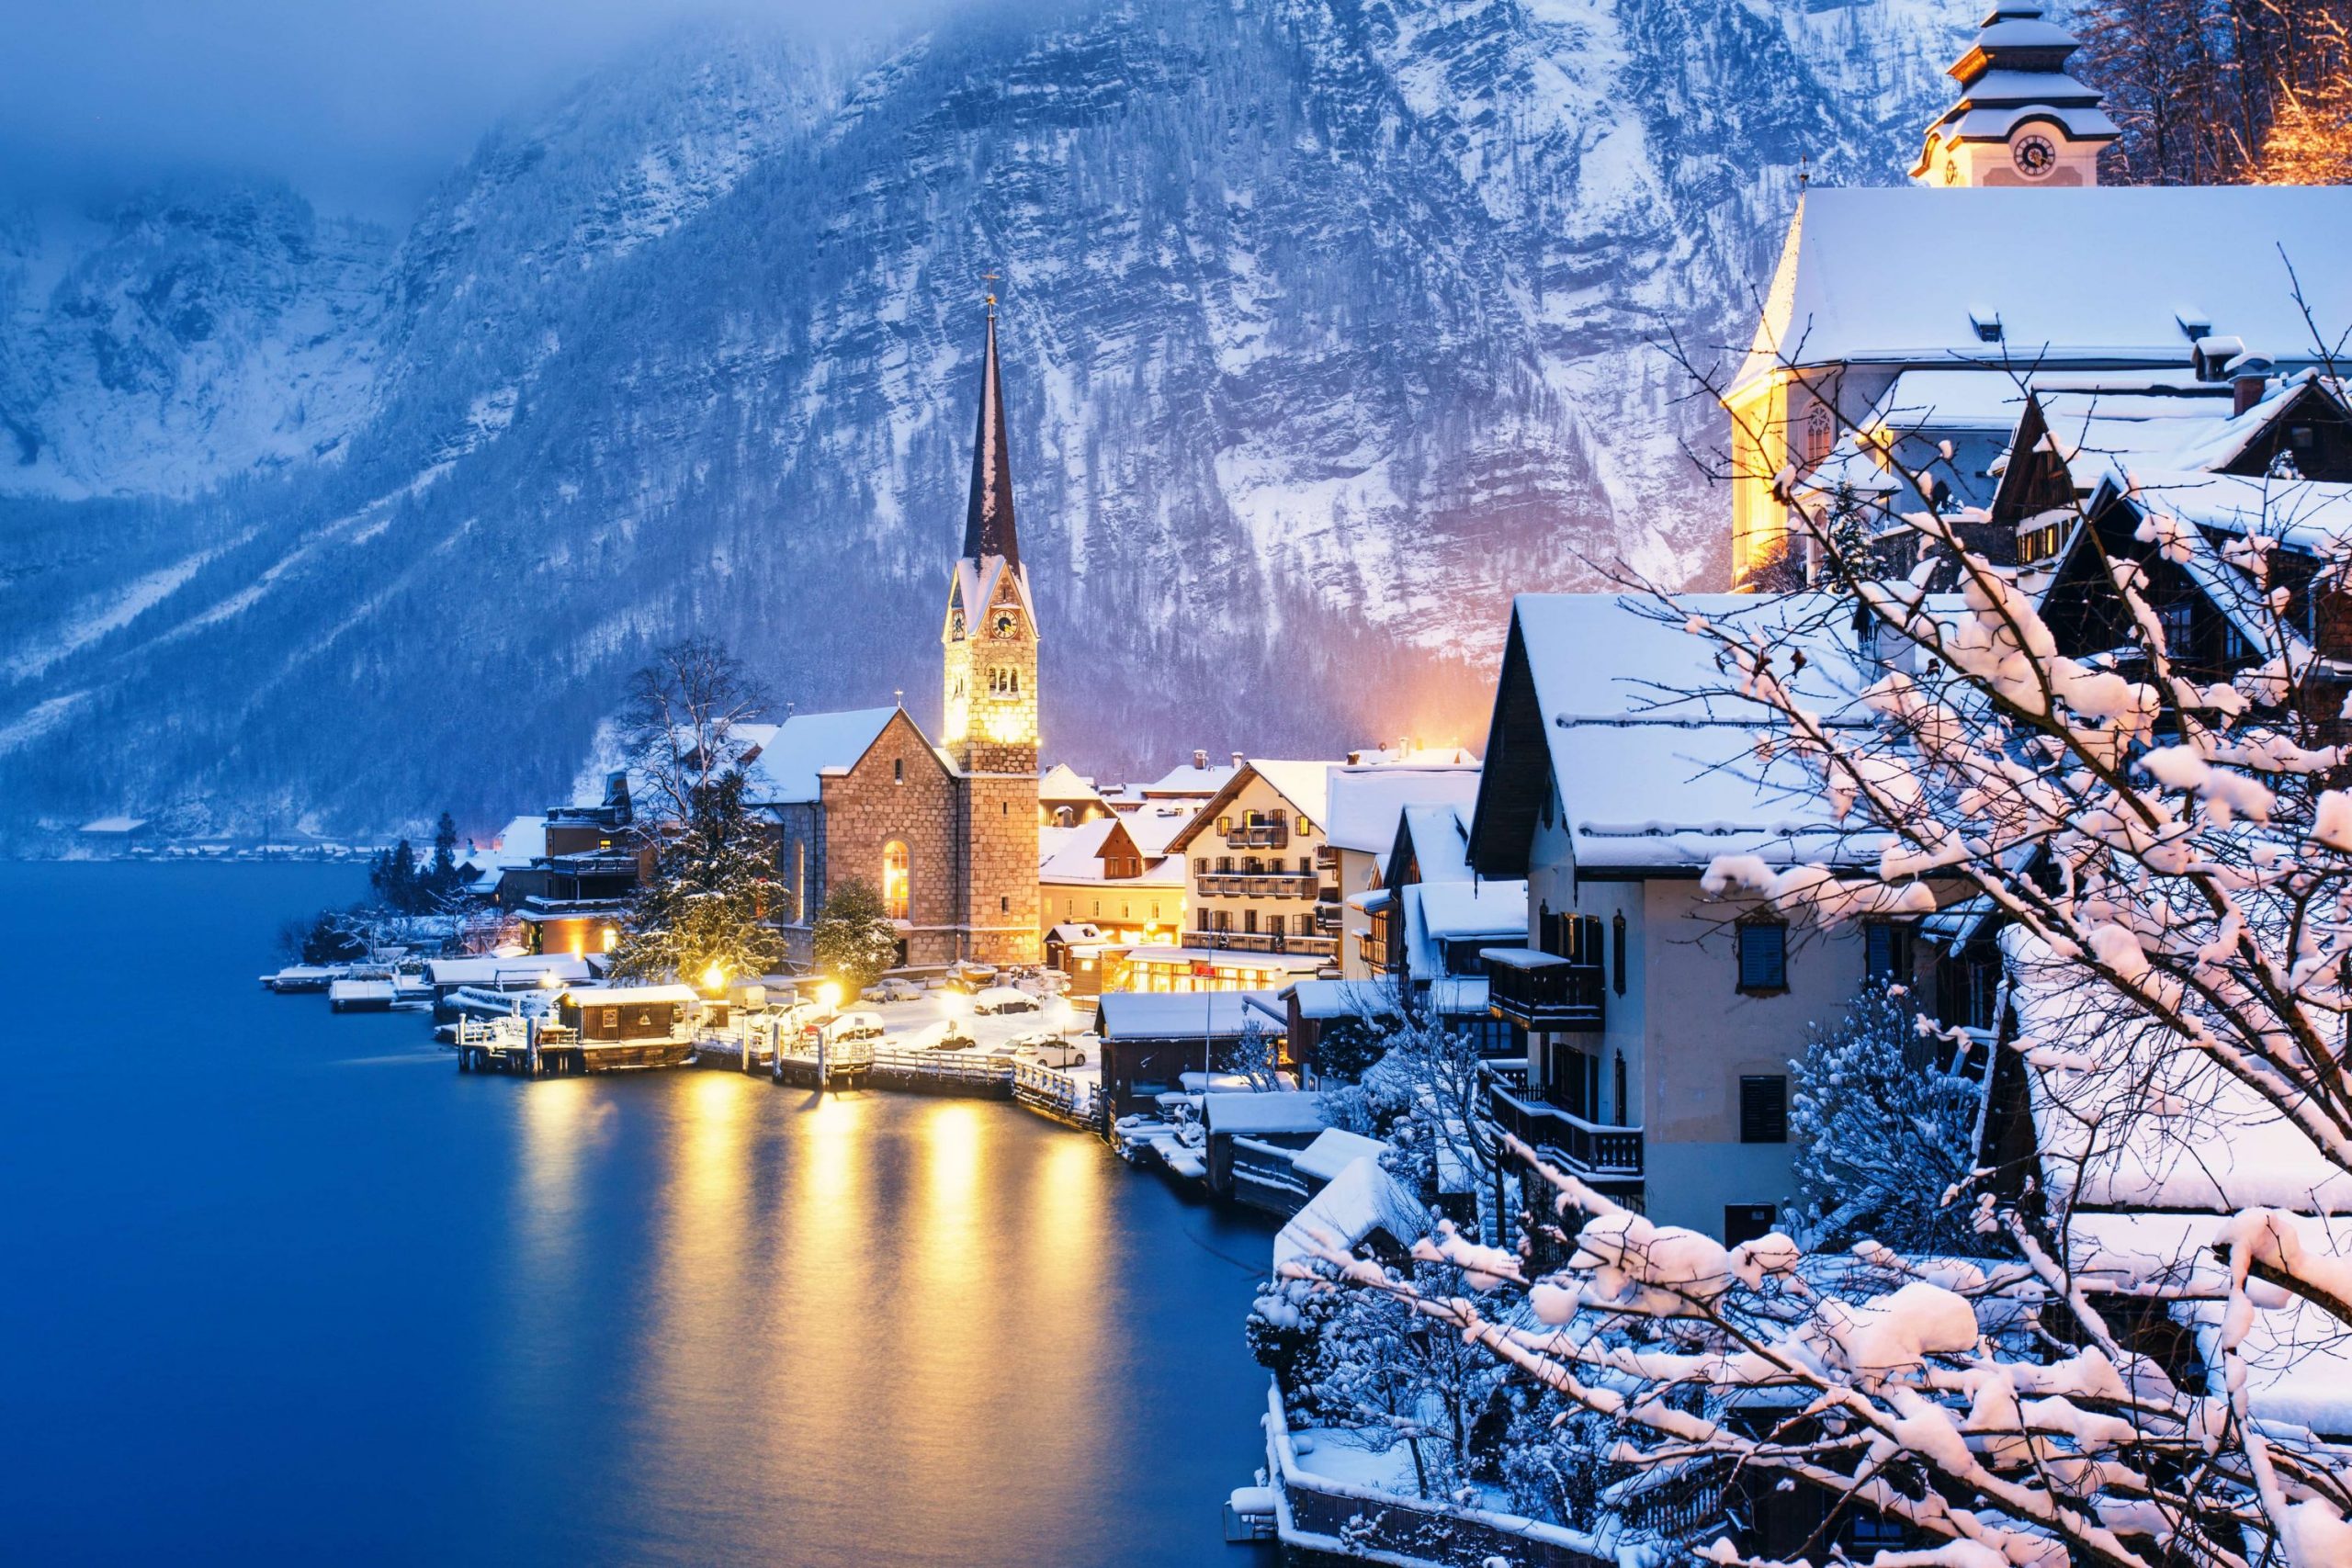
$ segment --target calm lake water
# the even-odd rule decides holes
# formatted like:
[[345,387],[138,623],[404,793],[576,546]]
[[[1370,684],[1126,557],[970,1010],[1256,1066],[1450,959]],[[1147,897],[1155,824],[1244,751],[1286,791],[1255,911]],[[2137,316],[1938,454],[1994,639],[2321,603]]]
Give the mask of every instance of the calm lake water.
[[1263,1226],[1185,1202],[1092,1141],[1004,1104],[873,1095],[825,1098],[717,1071],[540,1082],[458,1075],[416,1015],[331,1018],[322,998],[272,998],[255,987],[281,919],[355,895],[362,879],[347,867],[0,865],[0,949],[12,979],[0,1143],[0,1561],[28,1563],[1255,1564],[1221,1540],[1218,1505],[1259,1463],[1263,1382],[1240,1331],[1271,1239]]

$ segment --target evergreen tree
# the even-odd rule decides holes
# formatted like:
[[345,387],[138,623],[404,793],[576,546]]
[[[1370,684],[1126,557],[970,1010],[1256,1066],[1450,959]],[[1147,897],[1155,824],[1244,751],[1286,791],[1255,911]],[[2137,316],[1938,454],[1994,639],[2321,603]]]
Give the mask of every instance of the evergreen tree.
[[437,823],[434,840],[434,850],[428,877],[431,891],[437,897],[446,897],[455,895],[458,888],[458,873],[456,853],[458,832],[452,815],[445,809]]
[[684,820],[663,840],[653,875],[640,887],[612,961],[612,972],[620,977],[702,983],[714,970],[727,979],[772,972],[785,956],[782,937],[765,919],[777,894],[766,838],[743,804],[744,776],[730,769],[692,791]]
[[897,963],[898,935],[877,891],[868,883],[853,877],[831,887],[812,930],[817,969],[836,977],[850,995],[862,991]]

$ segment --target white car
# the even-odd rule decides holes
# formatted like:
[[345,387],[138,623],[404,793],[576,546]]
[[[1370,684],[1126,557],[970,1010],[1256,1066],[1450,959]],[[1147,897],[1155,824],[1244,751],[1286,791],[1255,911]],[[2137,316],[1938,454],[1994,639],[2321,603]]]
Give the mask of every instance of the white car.
[[993,986],[981,990],[973,997],[973,1010],[977,1014],[987,1015],[1037,1011],[1040,1004],[1035,997],[1012,987]]
[[842,1012],[823,1028],[823,1037],[830,1043],[847,1042],[879,1042],[885,1033],[884,1022],[878,1014],[859,1010]]
[[1043,1066],[1059,1069],[1087,1065],[1087,1055],[1080,1044],[1050,1032],[1021,1036],[1010,1043],[1011,1051],[1018,1059],[1032,1062]]
[[862,999],[881,1003],[892,1003],[917,1000],[922,996],[922,989],[918,986],[906,980],[893,977],[883,979],[862,993]]

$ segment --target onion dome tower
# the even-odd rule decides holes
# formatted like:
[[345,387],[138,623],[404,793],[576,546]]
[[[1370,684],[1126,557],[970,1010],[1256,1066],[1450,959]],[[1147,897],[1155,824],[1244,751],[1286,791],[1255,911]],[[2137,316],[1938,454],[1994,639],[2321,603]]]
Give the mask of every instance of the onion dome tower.
[[2098,184],[2098,153],[2120,132],[2099,107],[2103,95],[2066,74],[2066,61],[2079,46],[2074,35],[2045,18],[2039,4],[2003,4],[1987,15],[1969,49],[1947,72],[1961,84],[1960,100],[1928,129],[1922,155],[1910,175],[1923,185],[1952,186],[2086,186]]

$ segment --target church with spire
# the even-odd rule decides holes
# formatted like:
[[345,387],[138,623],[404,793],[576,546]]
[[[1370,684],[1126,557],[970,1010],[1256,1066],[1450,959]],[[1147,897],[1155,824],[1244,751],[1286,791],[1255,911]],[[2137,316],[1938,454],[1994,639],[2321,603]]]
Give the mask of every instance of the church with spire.
[[830,891],[853,879],[875,887],[901,938],[900,964],[928,967],[965,960],[997,964],[1039,962],[1038,624],[1017,532],[994,299],[990,298],[961,554],[949,567],[944,622],[942,728],[935,743],[900,705],[793,716],[762,738],[748,760],[749,796],[775,818],[784,907],[778,912],[793,961],[813,963],[813,927]]

